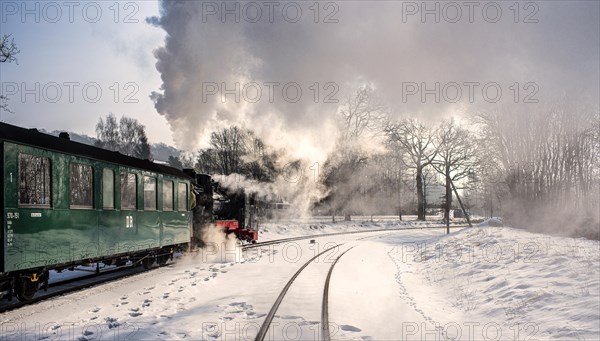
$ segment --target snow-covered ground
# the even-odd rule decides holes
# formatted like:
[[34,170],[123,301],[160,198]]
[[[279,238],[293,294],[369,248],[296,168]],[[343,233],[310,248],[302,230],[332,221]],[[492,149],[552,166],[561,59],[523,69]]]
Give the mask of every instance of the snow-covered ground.
[[[338,262],[332,274],[329,302],[330,331],[334,340],[542,340],[551,339],[574,340],[600,340],[600,244],[594,241],[548,236],[502,227],[478,227],[454,231],[446,236],[443,229],[423,229],[314,237],[314,243],[304,240],[244,250],[226,247],[218,258],[215,247],[183,257],[176,264],[1,314],[1,340],[253,340],[272,305],[287,281],[306,261],[334,244],[340,246],[320,257],[302,272],[282,302],[266,340],[319,340],[321,299],[325,277],[332,261],[344,251],[349,250]],[[264,223],[260,240],[277,239],[294,236],[412,226],[410,222],[400,224],[392,219],[373,220],[369,218],[353,222],[307,221]]]

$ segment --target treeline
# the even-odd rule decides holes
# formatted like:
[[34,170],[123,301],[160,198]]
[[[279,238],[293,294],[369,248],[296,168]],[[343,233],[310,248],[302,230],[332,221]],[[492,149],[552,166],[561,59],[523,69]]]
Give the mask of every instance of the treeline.
[[145,127],[135,119],[122,116],[118,121],[115,115],[111,113],[105,118],[100,118],[96,126],[97,139],[94,146],[106,149],[119,152],[125,155],[136,157],[142,159],[152,160],[152,156],[150,146],[145,131]]
[[[336,145],[322,165],[307,165],[300,160],[292,161],[283,148],[269,145],[251,130],[235,126],[219,129],[211,133],[208,146],[196,152],[169,158],[169,165],[180,168],[195,168],[197,172],[217,175],[239,174],[250,180],[285,186],[286,174],[303,167],[305,177],[315,177],[311,188],[318,188],[321,195],[313,196],[312,213],[320,215],[342,215],[349,219],[354,215],[396,215],[413,214],[424,221],[428,214],[442,210],[444,220],[449,221],[453,209],[464,208],[473,215],[502,217],[508,225],[555,232],[560,231],[600,239],[600,115],[597,108],[570,106],[565,103],[544,109],[507,108],[498,112],[477,112],[459,121],[451,118],[433,122],[412,118],[394,119],[389,109],[370,86],[364,86],[347,96],[340,105],[337,114],[338,127]],[[101,121],[97,127],[99,145],[135,156],[152,158],[145,153],[147,140],[139,124],[123,117],[119,123],[113,115]],[[306,190],[306,181],[299,190]]]
[[[330,192],[320,205],[332,214],[371,214],[396,212],[401,216],[403,212],[417,214],[418,219],[425,220],[428,209],[441,208],[447,221],[451,209],[463,207],[473,214],[502,217],[509,225],[530,228],[541,231],[563,232],[600,239],[600,114],[597,108],[588,108],[564,102],[544,109],[523,107],[507,108],[499,112],[476,112],[459,122],[453,119],[431,122],[410,118],[395,120],[370,87],[363,87],[347,98],[339,109],[340,131],[337,147],[325,164],[323,181]],[[428,204],[429,192],[433,186],[442,187],[440,205]]]
[[564,103],[543,111],[525,112],[516,108],[510,111],[489,113],[480,113],[474,116],[474,122],[479,129],[478,144],[481,150],[489,156],[488,164],[481,164],[479,187],[483,190],[495,192],[503,215],[513,222],[547,229],[578,228],[577,234],[600,238],[600,123],[600,116],[597,108],[590,108]]

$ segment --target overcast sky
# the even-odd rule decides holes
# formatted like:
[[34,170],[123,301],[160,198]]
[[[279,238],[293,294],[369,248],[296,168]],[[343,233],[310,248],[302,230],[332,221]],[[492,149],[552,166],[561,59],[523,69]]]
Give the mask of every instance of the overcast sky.
[[[20,50],[18,63],[0,65],[2,88],[10,97],[9,106],[15,113],[2,113],[2,121],[22,126],[82,132],[92,135],[98,118],[111,112],[136,118],[146,126],[151,141],[171,143],[193,150],[204,143],[208,132],[220,126],[239,124],[254,129],[271,141],[282,141],[306,156],[329,148],[334,115],[339,101],[361,84],[371,84],[397,117],[411,115],[434,121],[440,117],[459,116],[474,110],[491,110],[510,105],[547,106],[564,97],[597,107],[600,75],[600,9],[598,1],[484,2],[475,5],[465,2],[424,2],[375,1],[315,2],[230,2],[223,8],[221,3],[194,1],[160,3],[152,1],[134,2],[78,2],[60,3],[2,1],[1,33],[12,34]],[[496,95],[498,89],[503,93],[499,100]]]

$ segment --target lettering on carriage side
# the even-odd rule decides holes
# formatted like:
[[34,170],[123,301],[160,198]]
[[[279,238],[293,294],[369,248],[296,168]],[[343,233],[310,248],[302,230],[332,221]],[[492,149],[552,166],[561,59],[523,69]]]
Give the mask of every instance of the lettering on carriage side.
[[14,222],[11,220],[7,220],[6,223],[6,243],[7,247],[9,247],[13,246],[13,241],[14,233],[12,223]]
[[19,219],[19,212],[7,212],[7,219]]
[[33,212],[35,213],[31,213],[31,216],[32,218],[37,217],[42,217],[42,213],[40,212]]

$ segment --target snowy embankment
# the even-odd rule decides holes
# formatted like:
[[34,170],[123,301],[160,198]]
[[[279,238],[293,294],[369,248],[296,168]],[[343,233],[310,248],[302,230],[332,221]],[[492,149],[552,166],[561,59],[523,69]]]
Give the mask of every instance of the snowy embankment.
[[[397,266],[397,280],[401,294],[445,339],[470,340],[543,340],[550,339],[573,340],[600,340],[600,243],[596,241],[548,236],[510,228],[480,227],[464,230],[448,235],[421,242],[403,242],[388,253]],[[405,336],[417,334],[425,338],[427,331],[423,326],[408,323],[403,329]]]
[[[325,255],[301,274],[286,296],[270,330],[268,340],[322,340],[320,324],[321,300],[324,280],[332,260],[343,252],[349,250],[338,262],[332,275],[329,303],[330,329],[335,340],[600,340],[600,242],[549,236],[503,227],[476,227],[455,230],[447,236],[444,229],[418,229],[317,237],[314,242],[302,240],[242,250],[238,248],[206,249],[184,256],[176,263],[144,273],[0,314],[0,339],[13,340],[207,340],[253,340],[273,303],[291,276],[306,262],[318,253],[336,244],[341,248]],[[414,221],[400,222],[389,219],[332,223],[324,221],[269,222],[262,225],[261,241],[307,235],[422,226]],[[432,226],[433,222],[425,222],[422,227]]]

